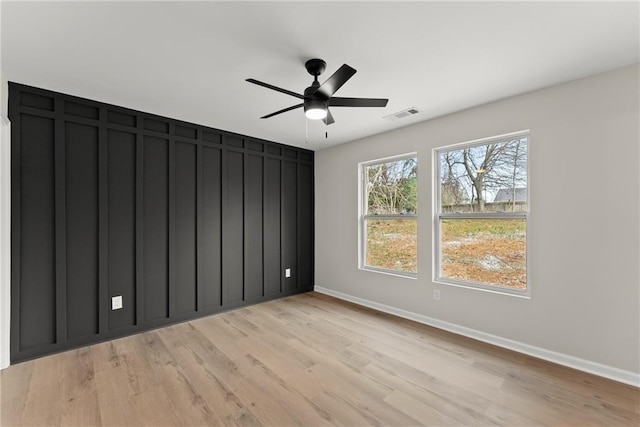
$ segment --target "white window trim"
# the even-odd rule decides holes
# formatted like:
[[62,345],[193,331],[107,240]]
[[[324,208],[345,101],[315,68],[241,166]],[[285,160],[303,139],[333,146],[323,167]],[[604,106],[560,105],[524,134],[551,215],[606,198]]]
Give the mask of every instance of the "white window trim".
[[[530,235],[529,221],[531,201],[530,192],[530,175],[529,158],[531,137],[529,129],[521,131],[444,146],[433,149],[433,162],[434,184],[433,193],[434,197],[433,210],[433,272],[433,282],[442,285],[458,287],[523,298],[531,298],[529,234]],[[526,212],[514,213],[503,212],[471,213],[441,213],[440,189],[441,191],[440,153],[499,142],[526,136],[527,138],[527,200],[528,208]],[[470,282],[443,277],[440,274],[440,264],[441,220],[446,218],[461,219],[524,219],[527,227],[527,236],[525,244],[526,258],[526,279],[527,285],[525,290],[520,290],[494,285],[490,285],[474,282]]]
[[[417,273],[407,272],[366,265],[366,219],[388,219],[413,220],[418,221],[418,214],[390,215],[366,215],[367,198],[366,189],[367,184],[364,172],[367,166],[414,158],[418,161],[418,157],[417,152],[413,152],[362,162],[358,164],[358,191],[359,195],[358,202],[358,268],[361,270],[368,271],[406,278],[417,279]],[[418,186],[420,185],[418,178]]]

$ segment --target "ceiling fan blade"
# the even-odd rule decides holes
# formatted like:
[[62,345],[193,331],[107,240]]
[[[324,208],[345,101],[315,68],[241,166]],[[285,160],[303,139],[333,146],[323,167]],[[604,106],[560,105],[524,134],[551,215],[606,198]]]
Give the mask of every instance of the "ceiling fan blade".
[[304,99],[304,96],[300,94],[281,88],[262,82],[251,78],[247,79],[246,80],[246,81],[254,84],[268,88],[273,90],[293,96],[300,99]]
[[356,70],[344,63],[340,68],[321,85],[314,93],[322,96],[327,99],[328,99],[353,76],[356,72]]
[[325,124],[326,125],[330,125],[334,123],[335,121],[329,109],[327,109],[327,115],[323,120],[323,121]]
[[261,117],[261,119],[264,119],[272,117],[279,114],[293,110],[298,108],[303,107],[304,104],[301,103],[275,112]]
[[389,99],[369,98],[353,98],[333,97],[328,100],[329,106],[342,107],[386,107]]

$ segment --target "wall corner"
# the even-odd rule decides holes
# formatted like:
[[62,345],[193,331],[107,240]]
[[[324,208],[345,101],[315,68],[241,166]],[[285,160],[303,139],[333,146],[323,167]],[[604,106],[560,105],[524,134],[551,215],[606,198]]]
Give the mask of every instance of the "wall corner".
[[10,122],[8,118],[8,84],[4,76],[0,74],[0,100],[1,104],[0,115],[0,370],[9,366],[10,362],[10,203],[11,164],[10,159]]

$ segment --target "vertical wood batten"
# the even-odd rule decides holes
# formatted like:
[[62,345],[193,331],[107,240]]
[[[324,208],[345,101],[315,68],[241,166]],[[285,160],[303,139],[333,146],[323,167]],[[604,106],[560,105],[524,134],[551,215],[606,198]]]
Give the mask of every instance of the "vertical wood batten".
[[283,240],[284,226],[284,219],[285,201],[283,196],[284,192],[284,164],[285,164],[284,160],[280,160],[280,225],[280,231],[279,235],[280,243],[280,252],[279,256],[280,260],[279,276],[280,280],[280,287],[279,292],[282,293],[284,289],[284,280],[287,280],[284,277],[284,270],[285,268],[284,263],[285,261],[283,255],[283,246],[284,238]]
[[[302,198],[300,192],[300,186],[296,185],[295,193],[296,195],[296,253],[296,267],[297,273],[296,289],[298,289],[302,286],[301,282],[304,278],[302,274],[301,263],[301,253],[302,249],[301,234],[301,218],[300,218]],[[296,163],[296,177],[297,183],[299,181],[302,173],[300,165]]]
[[265,215],[267,210],[266,206],[268,194],[267,185],[268,162],[268,158],[265,154],[263,157],[262,184],[262,195],[263,193],[262,202],[262,250],[262,290],[261,295],[262,297],[266,296],[265,282],[266,280],[266,267],[267,261],[266,256],[265,233]]
[[21,291],[20,287],[21,279],[20,269],[21,265],[21,188],[22,183],[21,146],[21,128],[19,108],[19,89],[10,92],[8,102],[9,118],[11,122],[11,234],[11,306],[10,315],[11,319],[10,336],[10,360],[14,359],[18,356],[20,348],[20,320],[21,308],[20,299]]
[[108,330],[108,311],[111,307],[108,286],[108,188],[108,144],[107,111],[105,107],[101,107],[99,111],[98,159],[99,166],[98,169],[98,211],[99,231],[98,242],[99,246],[98,275],[98,319],[99,333],[104,335]]
[[135,240],[135,253],[136,277],[135,284],[136,306],[136,312],[135,317],[136,321],[136,325],[142,325],[144,321],[144,262],[144,229],[143,225],[144,217],[144,143],[142,127],[142,118],[136,114],[136,188],[135,195],[136,199],[135,218],[135,231],[136,235]]
[[292,227],[295,232],[295,238],[291,240],[295,241],[295,248],[293,251],[295,259],[294,259],[293,263],[296,269],[296,276],[291,275],[295,280],[295,288],[296,290],[300,288],[300,283],[299,254],[300,243],[299,240],[299,226],[300,222],[299,217],[299,204],[300,202],[298,196],[298,184],[297,180],[299,175],[299,164],[300,163],[296,162],[292,164],[295,166],[295,170],[293,184],[294,188],[292,192],[295,197],[295,203],[293,203],[295,211],[294,217],[295,219],[295,223],[293,227]]
[[195,235],[196,243],[196,311],[200,312],[204,309],[203,280],[203,236],[204,232],[203,225],[203,202],[204,194],[203,189],[204,175],[203,166],[204,162],[203,157],[202,134],[203,132],[201,128],[197,128],[197,137],[198,143],[196,149],[196,237]]
[[[247,224],[247,212],[245,208],[249,203],[248,197],[249,197],[249,157],[247,153],[243,153],[243,187],[242,232],[242,275],[243,273],[242,301],[246,300],[247,285],[246,280],[247,275],[246,271],[247,265],[247,246],[246,242],[247,234],[246,230]],[[246,146],[247,142],[243,140],[243,145]]]
[[55,117],[54,126],[55,130],[54,143],[54,180],[55,196],[54,200],[55,212],[55,277],[56,299],[55,309],[56,317],[56,344],[65,343],[67,339],[67,294],[66,290],[67,282],[66,268],[67,264],[66,250],[66,158],[65,123],[63,109],[64,100],[60,97],[56,97],[54,101],[54,111]]
[[226,182],[227,168],[227,150],[221,149],[221,166],[220,171],[221,175],[220,180],[220,257],[221,261],[220,272],[220,307],[224,306],[225,296],[224,285],[226,270],[224,262],[224,249],[226,244],[226,240],[224,230],[224,219],[226,215],[224,206],[227,196]]
[[176,286],[176,267],[175,244],[176,240],[175,207],[176,162],[175,123],[169,123],[169,127],[168,162],[168,197],[167,201],[168,215],[168,300],[168,317],[171,318],[176,315],[176,306],[175,302]]

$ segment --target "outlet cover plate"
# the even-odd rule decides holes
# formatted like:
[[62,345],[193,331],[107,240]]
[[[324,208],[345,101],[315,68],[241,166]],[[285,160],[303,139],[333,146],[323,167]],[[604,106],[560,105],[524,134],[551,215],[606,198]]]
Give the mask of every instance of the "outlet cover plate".
[[290,278],[291,276],[291,270],[292,269],[289,268],[285,269],[285,276],[286,278]]
[[113,296],[112,299],[112,310],[114,310],[121,309],[123,306],[122,300],[122,296]]

